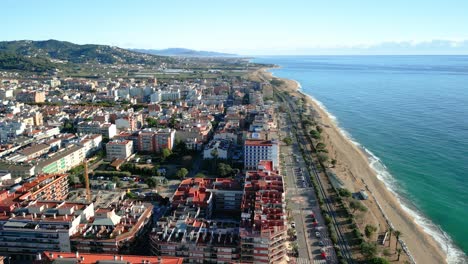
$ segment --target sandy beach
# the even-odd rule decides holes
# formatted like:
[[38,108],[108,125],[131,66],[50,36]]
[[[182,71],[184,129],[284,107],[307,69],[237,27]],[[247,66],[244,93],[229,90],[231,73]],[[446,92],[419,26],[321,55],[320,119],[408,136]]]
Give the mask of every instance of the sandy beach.
[[[446,256],[433,238],[423,231],[421,227],[415,223],[414,219],[408,214],[404,210],[395,195],[389,191],[383,182],[377,178],[377,174],[371,167],[366,153],[347,138],[343,134],[330,116],[312,98],[300,92],[298,83],[292,80],[283,79],[285,83],[279,89],[286,91],[291,95],[305,98],[307,103],[317,114],[317,120],[324,128],[325,135],[323,139],[328,148],[329,155],[331,159],[336,159],[337,163],[333,170],[343,182],[347,189],[354,191],[358,191],[366,188],[370,198],[364,203],[369,209],[365,216],[367,222],[370,222],[379,227],[378,232],[385,232],[388,226],[384,214],[395,230],[399,230],[402,234],[401,238],[408,248],[411,255],[417,263],[446,263]],[[274,77],[264,69],[252,73],[249,77],[253,80],[270,80]],[[392,235],[392,244],[395,244],[395,237]],[[409,257],[399,259],[401,263]],[[379,204],[384,213],[380,211]],[[388,258],[393,261],[393,256]]]

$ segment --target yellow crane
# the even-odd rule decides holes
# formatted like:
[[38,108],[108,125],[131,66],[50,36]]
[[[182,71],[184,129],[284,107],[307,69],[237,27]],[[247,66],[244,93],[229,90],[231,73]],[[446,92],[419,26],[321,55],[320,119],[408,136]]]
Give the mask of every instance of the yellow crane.
[[91,194],[90,187],[88,172],[88,161],[86,158],[84,161],[84,176],[85,180],[86,196],[86,201],[91,204],[92,200]]

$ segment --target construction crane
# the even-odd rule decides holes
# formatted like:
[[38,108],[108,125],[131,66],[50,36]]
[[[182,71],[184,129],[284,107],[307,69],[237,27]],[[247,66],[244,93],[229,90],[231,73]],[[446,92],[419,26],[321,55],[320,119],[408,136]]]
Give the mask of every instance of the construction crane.
[[85,180],[86,196],[86,201],[91,204],[92,200],[91,194],[90,187],[88,172],[88,161],[86,158],[84,161],[84,176]]

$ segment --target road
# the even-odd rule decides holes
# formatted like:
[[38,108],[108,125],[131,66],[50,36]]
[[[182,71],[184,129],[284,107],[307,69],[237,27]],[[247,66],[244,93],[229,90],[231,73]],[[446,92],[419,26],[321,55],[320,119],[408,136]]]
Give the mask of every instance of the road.
[[[317,180],[318,186],[319,191],[324,198],[325,207],[327,208],[327,213],[331,216],[333,227],[337,234],[338,241],[337,245],[338,245],[347,263],[353,263],[353,260],[350,248],[347,242],[341,229],[342,228],[338,223],[335,211],[336,209],[333,204],[330,198],[330,194],[326,192],[318,172],[313,162],[310,169],[313,173],[313,177]],[[294,124],[294,127],[302,127],[301,121],[296,111],[298,111],[297,106],[291,99],[290,97],[286,97],[287,109],[291,109],[289,117],[290,117],[289,124]],[[309,138],[305,136],[303,129],[299,128],[291,134],[296,136],[296,138],[299,142],[300,146],[303,147],[306,153],[311,153],[310,145],[311,143]],[[307,164],[305,162],[300,164],[304,166],[303,168],[306,168]],[[305,161],[304,160],[301,155],[301,161]],[[298,148],[296,153],[299,152],[299,148]],[[294,138],[292,135],[290,138]]]
[[[294,141],[290,146],[284,145],[281,146],[281,169],[281,173],[285,176],[286,190],[286,199],[288,202],[288,207],[295,222],[297,235],[297,242],[299,246],[299,256],[296,263],[312,263],[316,264],[321,263],[337,263],[336,255],[331,241],[328,235],[312,184],[310,181],[310,176],[306,168],[306,164],[300,153],[299,145],[294,136],[290,136],[291,130],[291,123],[287,115],[283,115],[280,119],[280,132],[281,138],[290,137]],[[327,253],[327,259],[323,259],[321,252],[322,248]],[[315,215],[318,225],[314,226],[312,212]],[[316,232],[320,232],[320,238],[316,238]],[[323,241],[324,247],[319,245],[319,241]]]

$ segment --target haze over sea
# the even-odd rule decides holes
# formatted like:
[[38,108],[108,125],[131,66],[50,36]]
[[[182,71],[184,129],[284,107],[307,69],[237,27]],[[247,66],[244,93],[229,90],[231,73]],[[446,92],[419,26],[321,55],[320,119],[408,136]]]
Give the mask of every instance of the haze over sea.
[[465,258],[468,250],[468,56],[276,56],[255,58],[253,62],[278,64],[281,68],[271,70],[275,76],[293,79],[301,83],[302,91],[320,101],[331,115],[335,116],[339,125],[351,139],[361,145],[370,153],[373,166],[390,189],[397,193],[404,205],[424,228],[442,244],[444,251],[448,249],[450,263]]

